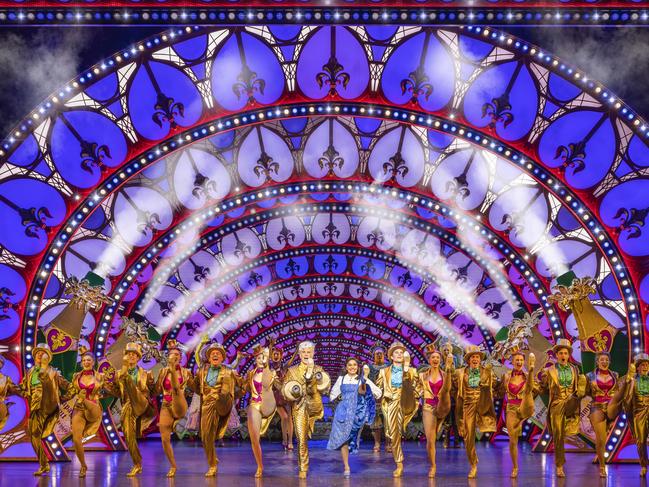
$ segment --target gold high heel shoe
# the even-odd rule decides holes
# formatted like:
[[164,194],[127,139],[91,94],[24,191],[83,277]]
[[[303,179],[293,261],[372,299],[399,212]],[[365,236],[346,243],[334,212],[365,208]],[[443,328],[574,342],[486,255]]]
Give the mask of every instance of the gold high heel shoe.
[[134,477],[142,472],[142,466],[140,465],[134,465],[130,472],[127,475],[127,477]]
[[393,476],[394,478],[398,478],[402,476],[403,472],[403,463],[399,462],[395,465],[397,465],[397,467],[393,472]]
[[87,471],[87,467],[86,465],[82,465],[79,472],[79,478],[85,478],[86,476]]
[[170,468],[166,476],[168,478],[175,477],[176,473],[176,467],[170,467]]
[[217,467],[215,465],[214,467],[210,467],[206,473],[205,472],[205,477],[213,477],[216,475],[217,471]]

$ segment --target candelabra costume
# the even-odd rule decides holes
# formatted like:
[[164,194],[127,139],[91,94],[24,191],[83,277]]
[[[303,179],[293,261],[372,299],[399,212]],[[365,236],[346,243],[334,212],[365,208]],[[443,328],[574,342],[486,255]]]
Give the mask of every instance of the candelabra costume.
[[[273,388],[273,392],[275,399],[278,414],[280,417],[280,424],[282,435],[282,443],[285,450],[293,450],[293,425],[291,417],[291,405],[284,397],[280,389]],[[272,346],[270,361],[276,364],[276,373],[278,378],[281,383],[285,374],[286,369],[282,367],[283,352],[280,348]]]
[[482,433],[492,433],[496,431],[496,419],[494,407],[493,394],[496,383],[493,372],[489,366],[483,367],[480,362],[486,357],[479,347],[471,345],[466,348],[464,358],[468,366],[457,370],[454,379],[454,387],[456,391],[456,413],[459,433],[464,439],[467,457],[470,465],[469,478],[476,478],[478,459],[475,446],[476,440],[476,428]]
[[209,467],[205,477],[211,477],[216,474],[218,460],[215,447],[215,441],[223,438],[233,406],[235,395],[235,389],[241,381],[236,372],[222,364],[226,357],[225,349],[219,344],[208,344],[205,355],[209,363],[204,365],[196,376],[196,390],[201,397],[201,410],[200,431],[201,439]]
[[528,371],[523,371],[523,365],[525,358],[523,352],[514,352],[511,356],[511,361],[515,369],[505,372],[499,385],[499,396],[504,397],[506,402],[505,419],[509,441],[509,449],[513,467],[511,473],[511,478],[516,478],[518,474],[518,441],[522,431],[522,425],[534,412],[534,395],[538,393],[539,386],[534,377],[535,356],[531,352],[528,359]]
[[255,366],[247,375],[244,383],[246,391],[250,393],[250,400],[247,412],[247,424],[254,456],[257,463],[257,469],[255,477],[262,477],[263,467],[260,437],[264,435],[277,410],[273,389],[281,389],[281,383],[275,372],[268,367],[269,349],[258,345],[253,348],[253,354],[255,361]]
[[451,407],[451,392],[453,368],[453,357],[448,355],[445,370],[439,369],[442,357],[440,352],[436,350],[433,344],[428,344],[424,350],[431,366],[419,373],[419,380],[422,385],[423,397],[423,411],[422,415],[426,439],[427,452],[431,466],[429,472],[429,478],[434,478],[436,474],[436,450],[435,446],[438,433]]
[[606,477],[605,461],[605,450],[607,435],[610,423],[616,419],[619,411],[619,400],[615,399],[619,386],[618,373],[609,370],[610,356],[605,352],[601,352],[596,355],[596,361],[597,369],[587,374],[586,395],[591,397],[590,413],[589,418],[596,437],[596,450],[600,471],[600,477]]
[[141,434],[143,425],[151,418],[155,417],[155,409],[151,401],[154,387],[154,381],[151,373],[136,365],[142,357],[141,346],[137,343],[131,342],[126,344],[124,355],[124,367],[117,373],[115,385],[116,392],[121,401],[122,406],[121,413],[121,426],[126,444],[134,465],[127,475],[131,477],[142,472],[142,458],[137,441]]
[[[2,431],[9,417],[9,408],[12,403],[6,402],[6,396],[13,394],[20,394],[20,388],[14,384],[10,377],[8,377],[0,373],[0,432]],[[5,358],[0,354],[0,370],[2,369],[5,363]]]
[[299,477],[306,478],[309,465],[308,441],[314,429],[315,421],[322,418],[324,413],[321,395],[330,389],[330,379],[327,373],[319,366],[314,365],[313,356],[315,345],[309,341],[300,343],[298,350],[300,357],[301,363],[288,369],[283,379],[282,386],[282,392],[285,398],[292,403],[292,418],[295,433],[298,443]]
[[549,398],[547,422],[547,426],[553,437],[555,465],[558,477],[565,477],[563,466],[565,462],[565,437],[578,434],[580,414],[580,400],[585,394],[586,378],[581,374],[576,366],[568,362],[572,349],[569,339],[559,338],[556,343],[553,350],[558,360],[557,364],[545,368],[541,375],[541,392],[549,392]]
[[53,354],[46,345],[39,345],[34,348],[33,354],[36,364],[23,378],[21,385],[22,394],[27,400],[30,410],[28,429],[32,446],[38,458],[40,468],[33,474],[40,475],[49,471],[49,465],[42,439],[53,433],[54,426],[57,420],[59,411],[60,393],[68,390],[69,384],[58,371],[49,366]]
[[71,426],[73,442],[76,454],[81,466],[79,474],[81,478],[85,477],[87,469],[83,444],[83,439],[94,436],[97,432],[101,423],[102,408],[99,402],[104,381],[104,375],[93,370],[94,358],[92,353],[87,352],[82,355],[81,363],[82,370],[74,374],[67,396],[75,398],[71,421]]
[[383,396],[381,405],[386,436],[391,442],[392,452],[396,467],[393,473],[393,477],[400,477],[403,472],[403,454],[401,442],[402,435],[418,408],[418,400],[421,395],[421,385],[415,369],[409,367],[409,357],[403,344],[395,341],[388,350],[388,355],[393,365],[381,370],[378,376],[376,385],[381,389]]
[[634,364],[630,366],[625,382],[624,406],[631,429],[637,448],[641,468],[640,475],[644,477],[647,473],[647,468],[649,465],[649,459],[647,453],[647,436],[649,432],[649,354],[645,353],[639,353],[634,358]]
[[187,369],[179,365],[182,353],[174,339],[167,344],[168,364],[159,373],[156,385],[156,392],[163,395],[159,419],[159,427],[162,445],[166,456],[171,466],[166,477],[174,477],[177,469],[171,439],[171,435],[175,429],[176,425],[187,413],[188,405],[185,395],[185,389],[192,386],[192,373]]
[[330,401],[332,402],[340,397],[341,401],[336,407],[332,423],[332,427],[327,447],[331,450],[341,450],[345,466],[344,475],[349,477],[350,473],[348,459],[348,454],[358,451],[361,429],[367,424],[372,422],[371,412],[369,407],[373,397],[378,399],[382,395],[381,391],[369,378],[369,366],[364,370],[364,374],[360,376],[358,362],[355,358],[347,359],[347,373],[338,377],[330,392]]

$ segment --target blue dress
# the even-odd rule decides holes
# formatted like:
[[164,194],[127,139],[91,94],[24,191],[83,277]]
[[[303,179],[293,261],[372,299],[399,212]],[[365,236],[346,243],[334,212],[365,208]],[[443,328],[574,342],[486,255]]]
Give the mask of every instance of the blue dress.
[[369,422],[370,416],[370,409],[369,404],[373,399],[372,392],[368,385],[365,396],[358,393],[359,384],[346,384],[343,382],[341,386],[341,402],[337,405],[332,422],[332,427],[327,446],[329,450],[339,450],[343,445],[348,444],[350,453],[355,453],[358,449],[360,437],[360,433],[364,425]]

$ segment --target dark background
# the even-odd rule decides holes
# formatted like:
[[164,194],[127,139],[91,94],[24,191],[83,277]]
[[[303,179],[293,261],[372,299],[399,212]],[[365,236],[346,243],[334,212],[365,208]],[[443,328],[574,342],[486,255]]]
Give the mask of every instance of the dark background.
[[[50,94],[84,70],[117,51],[163,30],[158,27],[40,27],[0,28],[0,139],[4,138],[21,119]],[[603,83],[643,116],[649,116],[649,28],[553,27],[511,27],[508,32],[537,45],[587,73],[589,77]]]

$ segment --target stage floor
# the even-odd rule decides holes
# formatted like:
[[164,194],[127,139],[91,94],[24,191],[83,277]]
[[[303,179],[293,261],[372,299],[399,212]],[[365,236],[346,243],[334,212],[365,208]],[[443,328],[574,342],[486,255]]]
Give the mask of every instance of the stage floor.
[[592,456],[588,454],[568,454],[567,459],[568,479],[555,479],[553,475],[553,455],[531,453],[526,444],[520,455],[520,471],[518,480],[509,479],[511,465],[506,442],[499,442],[495,445],[478,444],[479,465],[478,479],[470,481],[466,478],[468,469],[464,449],[438,449],[438,475],[436,480],[430,481],[426,478],[428,467],[424,445],[412,442],[404,443],[405,473],[403,478],[395,480],[391,475],[394,466],[391,454],[371,452],[371,443],[363,443],[360,453],[351,457],[352,476],[348,480],[343,478],[339,452],[326,450],[326,441],[311,441],[311,467],[307,481],[297,479],[297,452],[284,452],[280,444],[264,442],[265,477],[257,482],[253,477],[256,466],[248,443],[227,442],[225,447],[218,448],[219,472],[215,479],[205,479],[203,475],[207,467],[199,443],[175,442],[176,457],[179,467],[176,479],[165,479],[168,465],[159,443],[154,441],[141,442],[144,471],[137,479],[129,479],[124,476],[132,466],[128,453],[87,452],[86,457],[89,468],[86,480],[77,478],[79,467],[76,457],[71,463],[53,463],[49,476],[36,480],[31,474],[37,467],[37,463],[0,463],[0,485],[10,487],[79,485],[108,487],[121,485],[134,487],[173,486],[185,487],[196,486],[230,487],[263,486],[365,486],[369,487],[396,486],[410,487],[421,486],[552,486],[622,486],[629,487],[648,484],[639,478],[639,465],[610,465],[608,481],[599,479],[597,467],[590,463]]

